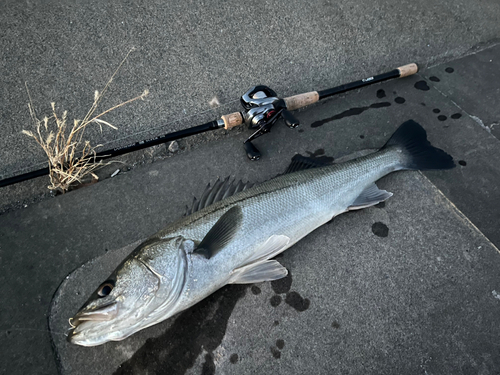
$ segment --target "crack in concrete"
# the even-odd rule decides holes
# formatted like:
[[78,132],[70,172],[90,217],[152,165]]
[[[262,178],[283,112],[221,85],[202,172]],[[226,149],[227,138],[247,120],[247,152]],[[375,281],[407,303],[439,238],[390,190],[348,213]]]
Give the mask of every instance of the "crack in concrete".
[[[435,90],[442,96],[446,99],[448,100],[454,105],[461,111],[464,113],[475,122],[479,124],[486,131],[491,134],[492,127],[496,125],[498,125],[498,123],[493,123],[490,127],[484,124],[484,123],[480,118],[476,116],[471,114],[464,109],[457,103],[442,91],[437,88],[435,84],[429,83],[431,87]],[[432,82],[428,77],[421,72],[419,72],[415,74],[428,81]],[[495,137],[492,135],[498,142],[499,140]]]

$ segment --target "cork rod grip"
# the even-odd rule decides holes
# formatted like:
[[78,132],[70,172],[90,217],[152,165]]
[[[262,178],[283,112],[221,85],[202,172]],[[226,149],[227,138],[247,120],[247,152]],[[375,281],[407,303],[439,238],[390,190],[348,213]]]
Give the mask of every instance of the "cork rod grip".
[[296,95],[290,97],[284,98],[285,103],[288,110],[295,110],[317,102],[319,99],[319,95],[317,91],[310,92]]
[[224,127],[227,131],[228,130],[239,125],[243,123],[243,118],[240,112],[235,112],[230,114],[221,116],[221,117],[224,122]]
[[400,74],[400,78],[412,75],[418,72],[418,67],[415,63],[411,63],[397,68],[399,70]]

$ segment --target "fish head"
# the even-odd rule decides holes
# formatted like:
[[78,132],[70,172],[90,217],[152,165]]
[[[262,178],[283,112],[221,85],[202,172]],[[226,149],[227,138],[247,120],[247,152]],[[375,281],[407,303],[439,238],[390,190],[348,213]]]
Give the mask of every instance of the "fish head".
[[175,305],[184,285],[186,270],[185,244],[193,241],[184,242],[182,236],[150,243],[146,242],[137,249],[99,286],[80,310],[70,321],[72,327],[68,339],[71,343],[84,346],[95,346],[111,341],[120,341],[140,330],[156,323],[175,313]]

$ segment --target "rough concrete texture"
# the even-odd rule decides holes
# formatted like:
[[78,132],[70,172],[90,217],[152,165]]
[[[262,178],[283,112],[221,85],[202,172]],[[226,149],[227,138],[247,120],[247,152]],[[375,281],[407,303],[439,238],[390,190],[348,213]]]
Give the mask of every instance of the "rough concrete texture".
[[[227,373],[250,374],[257,373],[294,374],[310,372],[317,374],[346,373],[422,374],[466,374],[473,373],[494,374],[500,366],[500,351],[498,346],[500,301],[497,296],[500,253],[426,178],[416,172],[404,172],[384,179],[379,185],[395,194],[382,208],[373,208],[340,216],[308,236],[278,258],[291,272],[286,280],[247,286],[228,286],[194,307],[167,321],[145,330],[123,341],[92,348],[82,348],[70,344],[57,331],[53,336],[62,374],[119,374],[164,373],[174,374]],[[129,246],[96,259],[71,273],[55,295],[50,327],[55,331],[68,327],[67,320],[133,247]]]
[[[437,90],[432,81],[414,86],[428,76],[424,70],[420,76],[384,83],[329,100],[298,112],[302,126],[292,131],[279,123],[271,134],[256,141],[264,157],[256,164],[247,160],[241,145],[248,133],[238,130],[221,139],[200,146],[173,158],[144,166],[89,187],[0,216],[0,291],[2,328],[0,373],[54,373],[57,369],[52,353],[47,323],[52,296],[67,275],[87,261],[147,237],[178,217],[194,194],[199,196],[207,182],[230,175],[247,180],[261,181],[283,171],[294,153],[324,158],[338,157],[362,149],[380,147],[400,123],[412,117],[425,127],[432,142],[467,164],[450,171],[426,172],[426,176],[497,245],[498,201],[499,141]],[[339,218],[354,221],[359,233],[339,245],[337,258],[332,257],[331,242],[314,242],[314,251],[329,253],[315,268],[326,267],[327,273],[311,275],[312,265],[298,247],[310,246],[307,238],[281,258],[287,267],[292,267],[293,284],[289,291],[280,293],[282,303],[271,310],[269,298],[278,301],[267,285],[261,285],[261,294],[255,296],[250,288],[226,288],[198,309],[193,319],[187,315],[171,330],[165,325],[166,334],[179,335],[187,326],[191,328],[184,344],[160,349],[192,354],[184,361],[179,361],[181,370],[191,363],[209,373],[213,362],[222,369],[223,348],[238,356],[237,365],[253,360],[265,367],[280,364],[285,372],[290,364],[276,361],[273,356],[306,355],[292,350],[295,344],[291,327],[296,325],[299,337],[308,337],[318,329],[313,326],[321,316],[326,318],[324,327],[348,328],[336,345],[345,349],[335,352],[358,367],[364,361],[371,367],[375,360],[387,368],[395,358],[378,351],[377,357],[361,358],[361,353],[378,340],[401,346],[401,358],[409,358],[408,347],[420,356],[419,366],[429,363],[436,367],[435,373],[462,368],[462,373],[487,372],[496,364],[492,343],[498,349],[494,328],[486,328],[489,323],[498,326],[498,285],[497,260],[486,240],[455,215],[435,191],[420,179],[411,185],[399,174],[380,185],[400,195],[415,194],[419,207],[437,207],[436,211],[420,209],[416,218],[403,205],[383,217],[384,209],[373,209]],[[309,310],[288,317],[293,324],[286,325],[280,314],[277,318],[280,336],[270,338],[271,326],[264,332],[269,341],[264,349],[257,340],[255,346],[262,354],[250,359],[240,345],[240,337],[221,337],[220,322],[227,318],[228,333],[239,323],[240,303],[254,303],[259,297],[263,309],[255,314],[295,312],[284,300],[291,290],[310,300]],[[360,273],[366,271],[373,282],[375,274],[369,263],[353,263],[365,257],[372,246],[379,246],[385,261],[379,264],[388,274],[417,294],[404,295],[401,289],[388,289],[376,281],[374,294],[357,294],[351,301],[346,297],[358,282],[360,290],[367,290]],[[420,245],[422,252],[410,251],[412,266],[416,271],[403,267],[401,248],[377,245],[378,241],[391,241],[396,228],[404,228],[409,241],[402,243],[406,251],[412,244]],[[323,277],[335,280],[341,289],[331,289],[328,293],[341,291],[344,305],[338,306],[320,296]],[[437,252],[449,248],[456,257],[448,257],[442,277],[433,273],[429,256],[445,258]],[[451,74],[445,72],[448,63],[435,68],[443,84],[468,73],[457,69]],[[426,315],[418,316],[416,307],[408,307],[406,318],[404,304],[416,304],[437,299],[435,313],[430,313],[432,306],[423,306]],[[388,237],[382,238],[370,234],[371,226],[379,220],[389,228]],[[465,248],[483,246],[471,259],[474,268],[466,272]],[[385,328],[384,315],[394,331],[374,337],[370,323]],[[317,366],[331,364],[340,370],[351,363],[315,357]],[[198,329],[189,325],[192,320],[203,321],[204,337],[192,339]],[[378,297],[392,309],[377,311],[375,303]],[[391,215],[413,219],[401,227]],[[325,311],[333,311],[331,322],[318,311],[324,303]],[[347,319],[357,309],[365,323]],[[323,355],[327,349],[316,343],[313,351]],[[151,340],[152,353],[159,353],[158,342]],[[472,318],[475,303],[485,308]],[[436,233],[428,227],[434,223],[445,230]],[[419,339],[412,340],[403,327],[410,329]],[[427,368],[420,367],[414,373],[434,373]],[[415,358],[397,363],[414,366]],[[377,225],[374,230],[383,235],[385,227]],[[129,351],[130,358],[140,346],[140,342]],[[461,230],[454,232],[448,223],[455,223]],[[354,251],[353,256],[343,252],[342,246]],[[253,330],[252,325],[245,325],[241,332]],[[336,221],[313,235],[337,225]],[[146,364],[151,359],[137,352]],[[455,112],[463,115],[457,119],[450,118]],[[292,293],[290,302],[301,301]],[[248,317],[245,324],[252,324],[254,317]],[[386,205],[388,210],[395,201],[395,197]],[[389,291],[395,300],[387,302]],[[445,122],[438,119],[440,115],[447,115]],[[415,323],[426,322],[421,330]],[[297,263],[286,263],[288,259],[297,259]],[[413,283],[417,281],[423,283],[420,289]],[[296,251],[298,258],[287,258]],[[399,263],[388,262],[395,256]],[[102,280],[93,280],[92,288]],[[161,336],[160,343],[170,342]],[[353,272],[354,264],[362,268]],[[418,272],[426,276],[419,281]],[[312,326],[308,334],[304,325]],[[310,318],[299,320],[311,312]],[[308,364],[312,359],[301,357]],[[437,337],[445,332],[454,334]],[[140,366],[139,361],[128,365]]]
[[[379,86],[348,95],[341,99],[337,98],[319,104],[316,108],[325,107],[320,111],[312,108],[313,115],[307,120],[304,134],[311,134],[321,128],[326,128],[335,134],[332,144],[335,149],[345,148],[346,153],[355,151],[344,143],[340,133],[345,132],[358,139],[357,148],[376,148],[381,144],[380,137],[387,137],[392,133],[396,126],[410,117],[423,125],[427,131],[431,142],[446,150],[456,159],[457,168],[446,173],[431,171],[425,173],[431,180],[489,238],[500,247],[500,233],[497,226],[500,221],[500,190],[498,186],[500,179],[500,141],[453,101],[442,95],[436,86],[452,81],[459,75],[463,78],[468,75],[468,71],[457,68],[453,73],[447,73],[446,69],[455,65],[455,60],[431,69],[433,76],[441,78],[439,84],[425,78],[428,74],[426,70],[401,82],[391,81]],[[279,142],[278,138],[273,138],[273,142]],[[327,145],[323,143],[326,150]]]
[[[476,2],[449,0],[438,2],[428,0],[406,1],[342,1],[304,2],[300,1],[232,2],[139,1],[109,2],[38,1],[20,2],[11,0],[2,3],[0,15],[1,76],[0,81],[0,140],[0,176],[6,177],[25,168],[39,167],[45,160],[41,151],[20,131],[30,126],[25,82],[28,83],[35,108],[41,117],[50,112],[50,102],[55,102],[60,110],[69,110],[69,118],[82,118],[92,104],[95,90],[100,90],[131,47],[136,47],[111,87],[101,108],[105,109],[149,89],[150,95],[147,100],[118,110],[104,119],[120,127],[119,131],[91,129],[85,134],[92,141],[110,148],[198,123],[185,116],[205,111],[215,96],[221,104],[229,102],[229,113],[238,108],[237,98],[250,87],[259,83],[267,84],[283,96],[327,87],[385,71],[414,61],[423,66],[457,57],[495,41],[499,34],[500,3],[496,0]],[[211,120],[214,113],[200,114],[201,120]]]
[[[445,68],[445,72],[442,71],[441,66],[428,69],[424,73],[426,78],[431,81],[432,85],[444,95],[455,103],[465,113],[470,116],[481,126],[500,139],[500,114],[498,110],[498,104],[500,101],[500,87],[498,83],[500,80],[500,45],[490,48],[454,61]],[[449,79],[448,73],[453,75],[453,79]],[[443,80],[436,76],[448,78]]]

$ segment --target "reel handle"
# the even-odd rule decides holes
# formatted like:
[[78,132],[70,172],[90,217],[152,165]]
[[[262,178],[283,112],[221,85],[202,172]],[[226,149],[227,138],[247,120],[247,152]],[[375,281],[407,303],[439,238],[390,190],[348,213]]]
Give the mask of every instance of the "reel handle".
[[260,159],[261,155],[260,151],[251,143],[252,142],[248,140],[244,142],[244,147],[247,154],[247,156],[250,160],[255,161]]
[[397,68],[385,73],[324,90],[308,92],[280,99],[274,91],[268,87],[262,85],[254,86],[239,99],[243,107],[243,112],[235,112],[227,115],[223,115],[217,123],[217,127],[223,127],[228,130],[241,124],[246,123],[250,129],[257,129],[244,143],[245,150],[250,160],[258,160],[261,155],[257,148],[250,142],[254,139],[269,132],[278,119],[282,118],[288,127],[293,128],[298,126],[299,122],[290,111],[305,107],[325,98],[376,83],[390,79],[399,78],[410,76],[418,72],[418,67],[414,62]]

